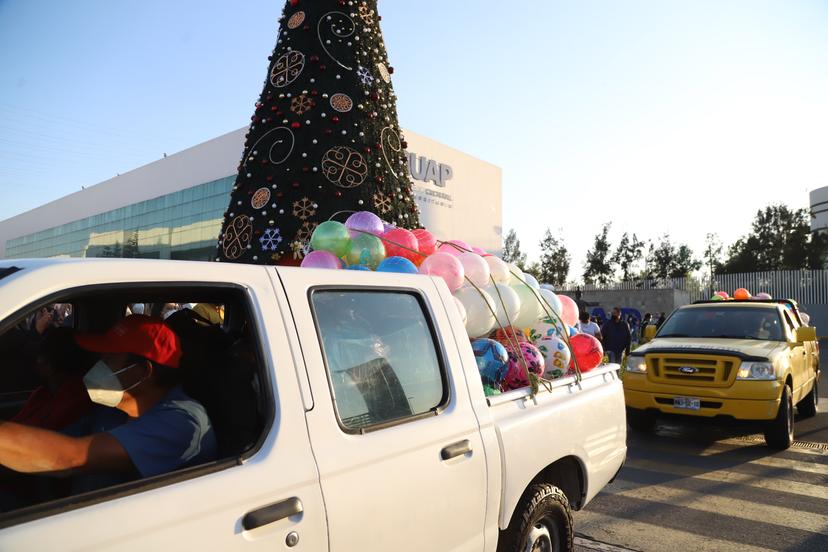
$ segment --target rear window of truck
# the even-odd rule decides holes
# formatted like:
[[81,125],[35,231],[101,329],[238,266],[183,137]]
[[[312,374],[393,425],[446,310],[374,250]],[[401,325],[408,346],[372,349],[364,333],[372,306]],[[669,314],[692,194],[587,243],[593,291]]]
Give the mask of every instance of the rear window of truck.
[[408,292],[347,290],[316,290],[312,295],[313,311],[323,351],[328,376],[340,424],[345,431],[355,432],[396,423],[438,410],[448,399],[447,381],[430,317],[419,296]]

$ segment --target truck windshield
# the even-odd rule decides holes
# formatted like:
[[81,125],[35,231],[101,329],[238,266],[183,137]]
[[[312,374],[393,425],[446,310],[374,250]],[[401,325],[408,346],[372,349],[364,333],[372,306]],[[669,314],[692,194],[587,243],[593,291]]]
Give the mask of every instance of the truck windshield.
[[765,308],[718,306],[700,308],[687,308],[678,310],[664,324],[656,336],[660,338],[669,337],[749,339],[779,341],[784,340],[781,322],[778,311],[774,308]]

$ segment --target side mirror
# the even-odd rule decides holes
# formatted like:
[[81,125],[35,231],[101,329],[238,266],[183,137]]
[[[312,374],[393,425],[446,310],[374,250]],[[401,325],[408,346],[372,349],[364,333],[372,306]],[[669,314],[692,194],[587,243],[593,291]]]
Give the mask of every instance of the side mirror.
[[801,327],[796,328],[795,337],[796,335],[796,341],[800,343],[808,341],[816,341],[817,338],[816,333],[816,329],[812,327],[801,326]]
[[643,337],[643,341],[647,342],[651,341],[655,336],[657,332],[658,328],[655,324],[651,324],[644,327]]

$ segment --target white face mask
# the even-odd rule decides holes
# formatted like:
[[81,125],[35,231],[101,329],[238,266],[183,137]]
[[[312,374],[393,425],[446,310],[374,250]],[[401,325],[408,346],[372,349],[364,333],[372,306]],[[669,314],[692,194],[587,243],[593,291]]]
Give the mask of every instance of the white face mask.
[[99,360],[87,373],[83,379],[85,385],[91,401],[95,403],[110,407],[117,407],[123,399],[124,392],[132,389],[144,381],[139,381],[127,388],[123,388],[121,383],[117,375],[132,368],[138,364],[133,363],[115,372],[114,373],[103,360]]

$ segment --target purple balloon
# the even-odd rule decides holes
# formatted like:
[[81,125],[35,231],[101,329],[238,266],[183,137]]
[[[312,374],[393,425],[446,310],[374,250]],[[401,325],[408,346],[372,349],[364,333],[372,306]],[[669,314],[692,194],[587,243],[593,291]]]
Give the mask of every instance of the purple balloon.
[[396,227],[395,225],[390,223],[382,222],[383,226],[383,234],[387,232],[392,229],[395,229]]
[[341,269],[342,265],[341,261],[334,254],[327,251],[320,250],[316,251],[312,251],[302,259],[301,267],[310,268]]
[[349,229],[349,233],[352,239],[363,232],[367,232],[374,235],[381,235],[384,231],[384,226],[382,221],[376,214],[366,211],[360,211],[349,216],[344,225]]

